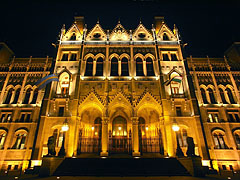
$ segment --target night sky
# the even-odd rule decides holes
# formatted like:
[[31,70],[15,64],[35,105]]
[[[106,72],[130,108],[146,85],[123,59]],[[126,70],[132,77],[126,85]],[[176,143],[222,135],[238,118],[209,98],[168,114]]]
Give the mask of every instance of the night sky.
[[76,0],[56,1],[35,1],[31,3],[24,1],[11,1],[0,4],[0,40],[6,43],[15,53],[16,57],[27,57],[31,56],[36,57],[55,56],[54,47],[50,44],[56,42],[62,25],[65,24],[68,29],[73,21],[75,15],[83,15],[88,28],[92,28],[96,23],[98,17],[101,25],[104,29],[113,29],[120,17],[122,25],[127,29],[135,29],[139,23],[140,18],[145,26],[150,29],[156,15],[165,16],[165,21],[172,30],[174,23],[178,28],[183,41],[188,44],[186,50],[187,54],[196,57],[204,57],[208,55],[211,57],[222,57],[226,49],[235,41],[240,41],[240,5],[239,1],[225,1],[229,3],[209,0],[211,3],[203,1],[199,2],[193,1],[171,1],[149,0],[95,1],[91,0],[85,1]]

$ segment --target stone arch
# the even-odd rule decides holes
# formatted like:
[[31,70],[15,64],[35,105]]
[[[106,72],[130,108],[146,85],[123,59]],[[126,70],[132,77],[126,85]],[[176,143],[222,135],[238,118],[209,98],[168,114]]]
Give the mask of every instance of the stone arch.
[[144,56],[145,59],[150,58],[153,60],[151,61],[155,61],[155,56],[153,54],[149,53],[148,53]]
[[135,55],[134,54],[134,58],[135,62],[137,58],[143,59],[141,60],[144,61],[145,59],[145,58],[142,54],[138,53]]
[[109,58],[110,62],[112,59],[113,57],[114,59],[114,57],[119,60],[119,55],[115,53],[114,53],[110,55]]
[[85,61],[89,58],[95,59],[94,58],[96,57],[91,53],[89,53],[84,56],[84,61]]
[[130,56],[126,53],[124,53],[120,55],[119,58],[121,61],[124,57],[128,59],[129,62],[130,60]]

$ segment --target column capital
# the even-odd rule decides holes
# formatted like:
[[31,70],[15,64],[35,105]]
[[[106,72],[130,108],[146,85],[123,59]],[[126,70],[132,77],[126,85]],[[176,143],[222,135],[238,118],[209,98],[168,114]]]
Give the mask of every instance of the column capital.
[[107,125],[108,125],[109,121],[109,117],[102,117],[102,124]]
[[138,118],[139,117],[131,117],[132,124],[134,125],[138,125],[138,121],[139,123]]

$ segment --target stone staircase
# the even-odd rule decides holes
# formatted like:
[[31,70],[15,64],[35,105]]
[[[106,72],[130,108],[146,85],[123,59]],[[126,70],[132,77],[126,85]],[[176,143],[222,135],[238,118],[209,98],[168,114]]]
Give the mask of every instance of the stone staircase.
[[191,176],[188,172],[180,162],[175,158],[116,158],[104,158],[106,159],[100,158],[66,158],[59,166],[53,174],[55,176],[121,176],[179,176]]

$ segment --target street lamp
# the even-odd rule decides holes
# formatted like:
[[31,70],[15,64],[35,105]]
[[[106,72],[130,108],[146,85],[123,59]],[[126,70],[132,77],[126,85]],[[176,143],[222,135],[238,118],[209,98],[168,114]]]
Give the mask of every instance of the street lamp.
[[174,122],[174,124],[172,126],[173,131],[176,133],[177,147],[176,152],[176,156],[179,157],[184,157],[184,155],[180,146],[179,141],[179,135],[178,130],[179,132],[180,128],[176,122]]
[[61,128],[61,129],[63,133],[63,139],[61,148],[58,154],[59,157],[64,157],[66,154],[64,145],[65,143],[65,137],[66,133],[69,129],[68,122],[67,124],[67,119],[65,119],[65,120],[62,127]]

